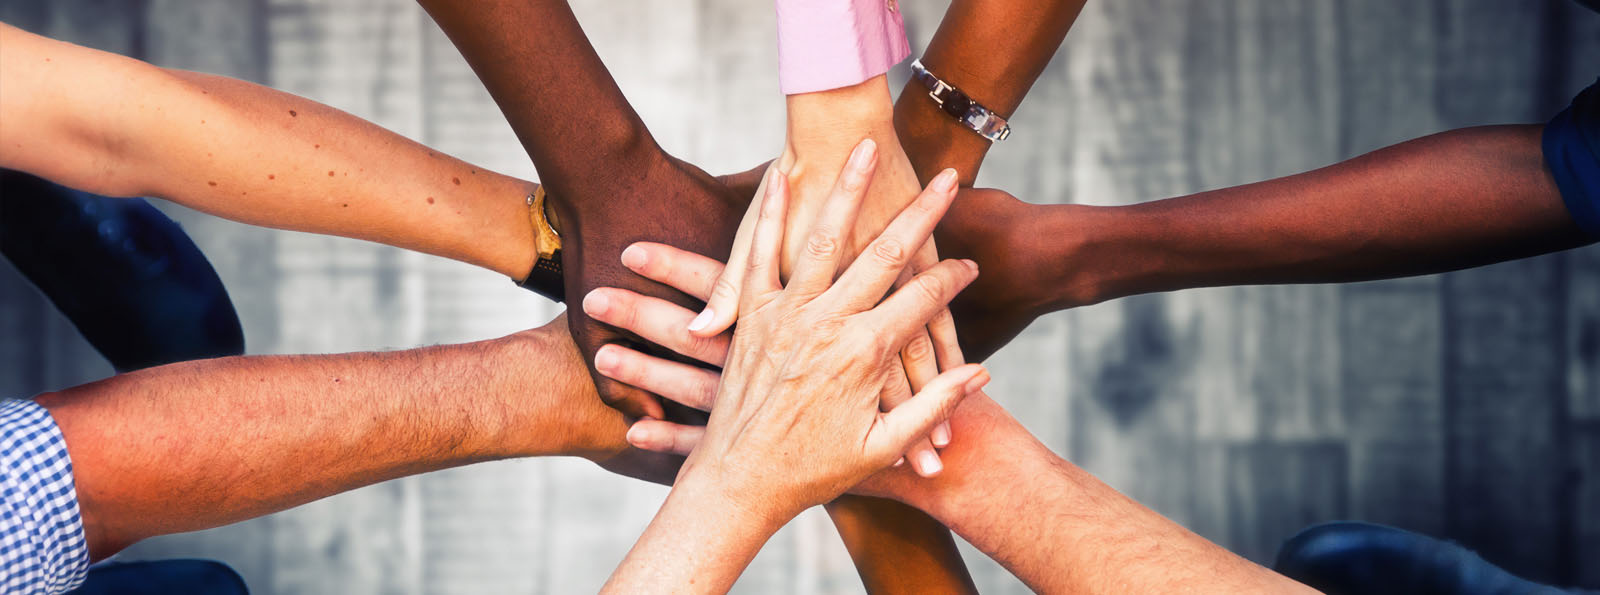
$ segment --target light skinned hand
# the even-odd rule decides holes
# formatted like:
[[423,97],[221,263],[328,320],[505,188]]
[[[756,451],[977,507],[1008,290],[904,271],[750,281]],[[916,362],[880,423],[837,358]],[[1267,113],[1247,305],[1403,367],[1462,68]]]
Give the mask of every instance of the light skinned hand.
[[[731,341],[724,337],[666,346],[712,360],[719,350],[729,354],[724,374],[716,391],[710,421],[681,475],[712,475],[734,495],[788,514],[832,498],[868,475],[891,464],[903,449],[943,419],[973,384],[981,385],[988,377],[979,365],[963,366],[940,375],[918,394],[886,414],[878,409],[885,370],[898,367],[898,350],[977,275],[975,263],[948,260],[919,275],[880,304],[880,297],[897,280],[912,247],[923,244],[954,194],[953,174],[935,182],[873,242],[866,253],[833,284],[840,258],[838,250],[807,250],[787,287],[778,282],[777,262],[783,230],[785,185],[770,185],[753,238],[743,289],[740,322]],[[621,292],[603,291],[585,301],[593,316],[627,313],[635,327],[648,337],[680,321],[684,312],[669,317],[659,301],[634,302],[635,308],[612,308]],[[807,245],[838,246],[834,230],[845,229],[860,201],[860,192],[841,192],[831,196],[823,218]],[[641,374],[667,394],[703,393],[707,376],[685,365],[679,375]],[[624,355],[646,356],[609,346],[597,362],[603,373],[626,377]],[[640,250],[630,247],[623,262],[638,269]]]
[[[802,185],[790,178],[786,190],[804,194],[833,193],[842,185],[860,185],[867,196],[859,214],[839,235],[845,265],[860,255],[867,242],[881,232],[891,219],[917,192],[916,176],[903,152],[897,145],[881,152],[877,143],[869,138],[859,143],[846,162],[845,171],[829,179],[809,174]],[[926,331],[916,335],[901,352],[903,369],[887,376],[882,399],[885,408],[892,408],[907,399],[940,371],[965,364],[949,309],[944,309],[931,321]],[[705,309],[689,323],[688,328],[696,336],[711,337],[728,329],[737,317],[744,272],[760,200],[753,201],[739,227],[727,267],[714,284]],[[820,222],[825,200],[790,200],[787,210],[787,234],[784,241],[780,271],[786,278],[794,264],[808,248],[806,231]],[[932,477],[942,468],[936,449],[948,445],[952,438],[948,423],[940,423],[925,440],[915,441],[905,454],[919,474]],[[914,275],[938,263],[937,251],[931,238],[918,247],[893,287],[900,287]],[[788,152],[770,166],[777,169],[796,161]],[[756,191],[762,197],[770,180],[770,174]],[[870,170],[857,167],[862,162],[872,162]],[[854,180],[848,173],[853,170],[861,173]]]

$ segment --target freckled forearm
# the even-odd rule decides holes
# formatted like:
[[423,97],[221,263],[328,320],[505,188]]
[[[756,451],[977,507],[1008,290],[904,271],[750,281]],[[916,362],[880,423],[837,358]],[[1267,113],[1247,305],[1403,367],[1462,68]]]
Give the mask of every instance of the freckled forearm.
[[263,226],[364,239],[461,260],[520,279],[532,265],[532,235],[523,198],[534,185],[462,162],[343,112],[306,99],[237,80],[186,72],[164,71],[157,85],[171,102],[158,112],[151,103],[134,108],[148,125],[148,136],[129,146],[141,149],[138,155],[128,155],[134,175],[144,182],[147,193],[230,219]]

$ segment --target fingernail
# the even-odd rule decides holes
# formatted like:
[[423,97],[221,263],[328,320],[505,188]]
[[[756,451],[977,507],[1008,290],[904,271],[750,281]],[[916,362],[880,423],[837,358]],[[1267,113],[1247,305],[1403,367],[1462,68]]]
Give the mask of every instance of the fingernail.
[[699,314],[691,321],[687,327],[689,331],[698,331],[708,327],[714,316],[714,310],[708,307]]
[[595,356],[595,368],[603,373],[609,372],[614,369],[619,362],[619,356],[614,352],[614,348],[608,345],[600,347]]
[[849,162],[850,167],[858,170],[866,168],[876,150],[876,144],[872,139],[867,138],[857,145],[851,155]]
[[646,448],[649,431],[640,425],[636,424],[629,428],[626,434],[626,439],[629,444],[641,448]]
[[891,466],[896,467],[901,467],[906,463],[906,459],[902,456]]
[[991,378],[988,372],[985,370],[980,372],[964,385],[965,392],[969,394],[977,392],[987,385]]
[[930,477],[937,474],[942,471],[942,463],[937,455],[931,451],[924,451],[918,455],[921,462],[921,474],[926,477]]
[[597,316],[602,315],[609,309],[609,298],[601,291],[597,289],[590,292],[585,296],[582,306],[585,313],[591,316]]
[[941,192],[950,192],[955,186],[957,173],[955,169],[947,168],[940,173],[931,183],[934,190]]
[[621,255],[621,260],[624,265],[635,270],[642,268],[646,265],[649,259],[648,252],[643,248],[635,244],[627,247]]
[[974,261],[970,259],[962,259],[961,262],[974,271],[978,270],[978,264]]
[[950,429],[948,422],[944,422],[934,428],[930,434],[930,439],[934,446],[941,448],[948,446],[951,441]]

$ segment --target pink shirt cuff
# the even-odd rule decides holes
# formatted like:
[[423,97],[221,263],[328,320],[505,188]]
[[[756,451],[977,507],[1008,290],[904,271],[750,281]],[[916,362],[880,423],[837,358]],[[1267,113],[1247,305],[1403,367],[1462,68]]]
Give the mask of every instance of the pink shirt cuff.
[[855,85],[887,72],[891,67],[909,56],[910,50],[899,9],[891,7],[896,0],[776,0],[780,89],[787,95],[822,91]]

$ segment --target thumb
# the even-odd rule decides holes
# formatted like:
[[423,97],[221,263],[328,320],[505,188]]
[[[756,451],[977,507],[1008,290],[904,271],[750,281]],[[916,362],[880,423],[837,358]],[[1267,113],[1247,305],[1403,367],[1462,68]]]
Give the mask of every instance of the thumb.
[[688,327],[691,334],[701,337],[713,337],[730,328],[737,319],[744,275],[746,270],[754,232],[768,184],[772,177],[772,170],[769,166],[737,230],[727,264],[714,284],[705,308],[691,322]]
[[873,453],[887,459],[905,451],[912,442],[926,436],[934,426],[947,419],[963,398],[983,387],[990,379],[988,372],[979,364],[968,364],[943,372],[928,383],[912,398],[882,415],[882,429],[873,436]]

